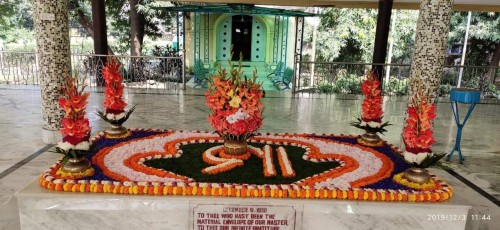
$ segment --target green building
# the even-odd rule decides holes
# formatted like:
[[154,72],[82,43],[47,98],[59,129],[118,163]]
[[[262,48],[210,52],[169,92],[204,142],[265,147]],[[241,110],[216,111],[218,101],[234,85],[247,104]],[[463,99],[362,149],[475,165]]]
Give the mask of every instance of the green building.
[[194,69],[195,76],[187,85],[198,86],[203,86],[203,80],[216,72],[219,65],[223,68],[229,67],[228,61],[231,57],[231,47],[234,54],[231,59],[237,63],[241,52],[244,75],[251,78],[253,70],[257,69],[258,81],[263,83],[264,89],[269,90],[276,89],[285,90],[291,88],[294,65],[294,56],[300,59],[302,50],[302,41],[304,22],[304,17],[315,15],[309,13],[284,9],[260,7],[251,5],[227,5],[188,6],[165,8],[166,10],[178,12],[177,17],[178,30],[177,34],[178,48],[185,51],[186,65]]

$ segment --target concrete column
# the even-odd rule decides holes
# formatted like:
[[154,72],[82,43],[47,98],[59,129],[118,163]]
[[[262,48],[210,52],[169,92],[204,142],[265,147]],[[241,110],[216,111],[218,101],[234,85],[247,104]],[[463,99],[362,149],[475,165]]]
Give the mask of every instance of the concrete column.
[[68,23],[68,0],[60,0],[56,1],[50,0],[34,0],[33,3],[34,18],[36,34],[36,39],[39,62],[39,71],[42,102],[42,138],[44,143],[51,144],[57,143],[62,137],[60,133],[60,125],[63,114],[58,102],[63,84],[63,79],[65,74],[70,74],[71,59],[70,58],[70,47]]
[[428,97],[429,102],[434,103],[436,99],[444,64],[446,44],[448,36],[450,20],[453,12],[452,6],[454,0],[422,0],[419,15],[416,34],[410,74],[409,101],[415,96],[419,88],[423,91],[424,95]]

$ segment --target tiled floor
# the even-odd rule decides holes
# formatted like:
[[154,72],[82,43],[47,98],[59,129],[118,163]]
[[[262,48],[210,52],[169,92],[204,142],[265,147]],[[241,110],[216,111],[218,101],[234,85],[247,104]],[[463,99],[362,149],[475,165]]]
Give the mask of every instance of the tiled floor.
[[[36,87],[0,85],[0,214],[0,229],[17,229],[19,225],[17,218],[17,202],[12,198],[15,193],[31,182],[45,169],[62,156],[51,152],[42,153],[23,165],[18,163],[46,145],[41,142],[41,119],[40,92]],[[261,132],[304,132],[344,134],[360,134],[363,133],[347,124],[360,114],[360,97],[347,95],[334,96],[330,95],[300,94],[293,96],[288,92],[273,92],[269,91],[263,100],[265,108],[264,114],[265,120]],[[456,157],[447,165],[482,189],[498,199],[500,198],[500,140],[500,104],[479,104],[464,129],[462,144],[462,150],[467,158],[464,165],[459,165]],[[129,103],[138,105],[136,110],[125,125],[129,127],[172,129],[212,130],[207,121],[208,110],[204,104],[203,91],[189,90],[184,92],[147,90],[127,91],[125,96]],[[491,213],[494,222],[482,223],[467,223],[471,229],[493,226],[499,222],[498,207],[445,172],[438,170],[454,186],[457,193],[464,192],[455,199],[462,199],[480,213]],[[438,103],[435,131],[437,142],[433,150],[437,152],[450,152],[455,142],[456,127],[449,103],[444,98],[442,103]],[[385,119],[393,123],[384,138],[389,142],[401,147],[401,134],[405,113],[405,98],[385,98],[384,107],[386,112]],[[88,113],[94,133],[107,128],[107,124],[100,120],[93,111],[102,107],[103,93],[93,92],[89,100]]]

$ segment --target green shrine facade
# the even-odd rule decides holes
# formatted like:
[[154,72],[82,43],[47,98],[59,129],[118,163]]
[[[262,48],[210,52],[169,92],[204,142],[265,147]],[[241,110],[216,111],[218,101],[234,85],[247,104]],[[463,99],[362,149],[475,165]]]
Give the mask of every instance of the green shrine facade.
[[[294,70],[294,57],[301,58],[302,48],[302,40],[304,21],[304,17],[315,15],[310,13],[282,9],[258,7],[251,5],[209,5],[205,6],[188,6],[165,8],[170,11],[177,11],[177,21],[178,29],[177,34],[178,48],[185,51],[186,67],[193,67],[195,75],[192,84],[203,86],[202,81],[217,71],[218,66],[227,69],[229,59],[237,62],[242,54],[244,76],[251,77],[253,70],[257,70],[258,81],[262,82],[264,89],[269,90],[279,89],[284,90],[291,89]],[[234,53],[231,58],[231,49]]]

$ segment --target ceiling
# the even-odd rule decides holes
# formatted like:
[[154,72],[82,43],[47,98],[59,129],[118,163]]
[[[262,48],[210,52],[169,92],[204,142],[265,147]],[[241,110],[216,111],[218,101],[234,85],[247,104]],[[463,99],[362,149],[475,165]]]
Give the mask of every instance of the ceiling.
[[[268,5],[291,6],[306,6],[310,7],[317,6],[331,7],[348,8],[377,8],[379,0],[230,0],[186,0],[170,0],[176,2],[190,2],[223,3],[236,3],[245,4]],[[500,12],[500,0],[454,0],[454,10],[459,11],[489,11]],[[398,9],[419,9],[420,0],[393,0],[393,8]]]

